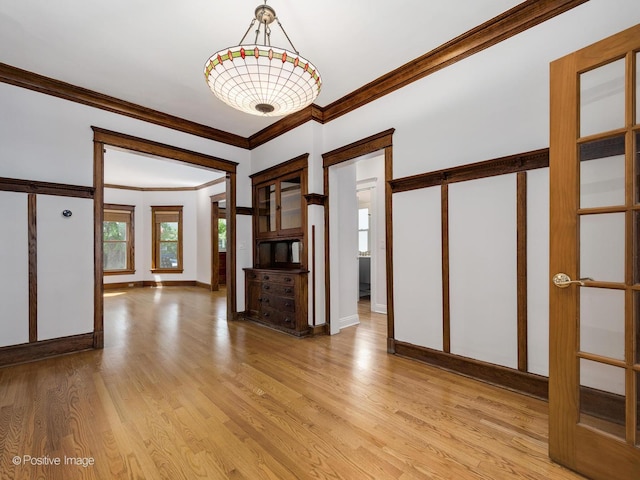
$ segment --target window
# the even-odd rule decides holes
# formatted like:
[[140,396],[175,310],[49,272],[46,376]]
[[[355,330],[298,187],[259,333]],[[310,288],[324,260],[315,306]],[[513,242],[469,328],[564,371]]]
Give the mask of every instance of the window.
[[227,241],[226,228],[226,218],[218,218],[218,246],[219,252],[226,252]]
[[182,236],[182,206],[152,206],[152,273],[183,273]]
[[370,256],[370,228],[369,224],[370,216],[368,208],[359,208],[358,211],[358,232],[359,255],[362,256]]
[[134,206],[108,204],[104,204],[103,233],[103,269],[105,275],[130,274],[135,273],[134,252]]

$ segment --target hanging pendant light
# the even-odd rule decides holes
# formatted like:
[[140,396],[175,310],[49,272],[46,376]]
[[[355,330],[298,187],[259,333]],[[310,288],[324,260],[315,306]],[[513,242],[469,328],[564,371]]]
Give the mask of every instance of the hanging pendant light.
[[[315,66],[300,55],[291,42],[275,13],[274,9],[267,5],[263,5],[256,7],[255,16],[239,45],[221,50],[213,54],[205,64],[204,74],[210,89],[221,100],[230,106],[247,113],[265,116],[283,116],[300,110],[311,104],[319,94],[321,87],[321,77]],[[278,23],[293,51],[271,46],[270,39],[271,30],[270,26],[274,20]],[[257,22],[254,43],[246,44],[242,43]],[[257,43],[262,36],[263,44]]]

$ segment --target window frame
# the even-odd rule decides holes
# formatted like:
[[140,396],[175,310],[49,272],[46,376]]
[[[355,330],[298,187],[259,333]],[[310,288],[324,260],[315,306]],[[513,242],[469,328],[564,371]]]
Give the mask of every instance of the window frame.
[[[152,215],[151,216],[152,225],[151,272],[155,274],[163,273],[172,274],[180,274],[184,272],[183,263],[183,206],[151,206]],[[178,240],[174,243],[177,243],[177,265],[175,268],[171,267],[161,267],[160,250],[161,243],[166,243],[160,240],[160,230],[161,216],[176,218],[178,225]]]
[[[126,268],[122,269],[113,269],[107,270],[104,265],[104,260],[105,256],[103,254],[103,275],[107,276],[116,275],[126,275],[135,273],[135,206],[130,205],[110,204],[105,203],[103,207],[103,222],[114,221],[121,221],[123,215],[129,217],[125,222],[127,226],[126,253]],[[114,241],[105,240],[103,234],[103,252],[107,250],[105,248],[105,243]]]

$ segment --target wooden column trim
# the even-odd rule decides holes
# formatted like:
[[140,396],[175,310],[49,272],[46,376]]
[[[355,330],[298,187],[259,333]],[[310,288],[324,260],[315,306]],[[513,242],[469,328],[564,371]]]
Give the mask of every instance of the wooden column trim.
[[93,344],[94,348],[104,348],[104,300],[103,296],[104,292],[103,271],[103,231],[104,209],[104,143],[94,140],[94,254],[94,321]]
[[232,172],[228,172],[226,176],[226,205],[225,212],[229,243],[226,256],[227,300],[227,318],[234,320],[237,318],[237,289],[236,274],[237,260],[236,256],[237,240],[237,234],[236,230],[237,226],[236,189],[236,175],[235,170]]
[[211,268],[210,287],[211,291],[219,291],[219,252],[218,241],[219,231],[218,227],[219,211],[219,206],[217,201],[212,201],[211,204],[211,252],[212,256],[210,264],[211,264]]
[[30,193],[28,197],[28,252],[29,286],[29,343],[37,342],[38,335],[37,328],[38,321],[37,302],[38,298],[37,291],[38,284],[37,279],[37,198],[36,194]]
[[443,351],[449,353],[451,349],[451,343],[450,290],[450,270],[449,227],[449,205],[448,184],[444,182],[441,186],[441,218],[442,264],[442,287],[443,309]]
[[527,172],[519,172],[517,175],[517,197],[516,201],[517,215],[517,327],[518,349],[518,369],[524,372],[528,371],[528,332],[527,299],[528,295],[527,286]]
[[385,160],[385,214],[386,236],[386,266],[387,310],[387,351],[390,353],[395,353],[395,319],[394,314],[393,261],[393,198],[390,183],[393,177],[393,153],[391,143],[391,136],[394,131],[389,131],[386,135],[386,139],[388,143],[384,150]]

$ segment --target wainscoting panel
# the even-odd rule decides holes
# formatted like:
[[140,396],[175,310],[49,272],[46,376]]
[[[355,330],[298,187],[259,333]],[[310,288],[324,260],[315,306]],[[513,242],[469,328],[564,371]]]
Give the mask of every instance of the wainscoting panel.
[[548,376],[549,356],[549,291],[550,279],[548,261],[549,263],[549,168],[526,171],[527,179],[527,288],[528,372]]
[[517,305],[517,270],[515,260],[517,256],[516,185],[516,174],[508,174],[449,185],[449,232],[451,353],[511,368],[518,368]]
[[[94,288],[93,267],[94,259],[93,244],[93,200],[88,199],[43,195],[37,195],[38,281],[38,341],[93,332],[94,328]],[[72,213],[69,217],[63,215],[66,210]]]
[[394,336],[396,340],[437,350],[443,350],[443,306],[442,273],[441,210],[441,187],[437,186],[395,194],[393,198],[394,237],[394,268],[404,274],[394,276],[395,318],[395,332]]
[[0,223],[3,227],[0,255],[0,307],[3,311],[0,315],[0,347],[9,345],[25,343],[29,342],[29,273],[28,250],[28,228],[27,193],[21,193],[0,191]]

